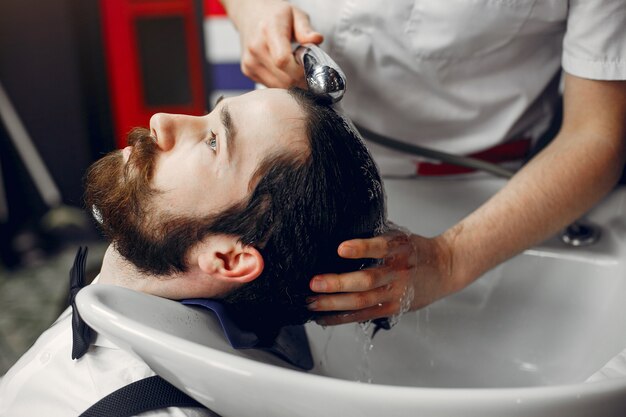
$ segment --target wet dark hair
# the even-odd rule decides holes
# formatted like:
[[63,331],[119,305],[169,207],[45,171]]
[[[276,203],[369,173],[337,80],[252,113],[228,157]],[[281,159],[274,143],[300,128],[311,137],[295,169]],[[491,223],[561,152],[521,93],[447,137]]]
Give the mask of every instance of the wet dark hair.
[[315,274],[347,272],[370,266],[373,260],[346,260],[337,255],[338,244],[347,239],[371,237],[384,232],[386,217],[385,198],[379,173],[371,156],[362,142],[341,116],[325,102],[303,90],[293,88],[290,92],[303,109],[306,117],[306,132],[311,154],[303,161],[295,161],[287,154],[261,166],[262,178],[251,196],[248,204],[250,208],[263,208],[253,216],[262,221],[258,229],[263,236],[254,236],[254,229],[250,228],[241,235],[241,242],[254,245],[256,238],[265,243],[259,249],[265,260],[265,270],[256,280],[227,296],[224,300],[240,320],[253,328],[302,323],[310,319],[312,314],[306,309],[305,298],[313,294],[309,288],[309,281]]
[[[105,156],[91,168],[87,175],[86,198],[87,207],[97,207],[102,220],[101,227],[120,254],[142,271],[154,275],[165,275],[186,270],[185,257],[191,248],[208,235],[223,234],[237,236],[243,244],[256,247],[264,258],[264,270],[258,278],[227,295],[223,300],[232,316],[242,327],[270,337],[282,325],[303,323],[312,318],[304,300],[311,295],[308,282],[316,274],[346,272],[369,266],[373,260],[349,260],[338,257],[336,248],[343,240],[370,237],[384,232],[386,217],[385,200],[380,176],[371,156],[362,142],[339,114],[327,103],[300,89],[291,89],[290,93],[304,111],[306,136],[309,152],[298,153],[291,149],[265,157],[252,177],[253,191],[246,199],[219,213],[199,218],[167,215],[155,216],[144,196],[156,193],[149,187],[152,168],[149,164],[119,164],[119,155]],[[129,139],[136,147],[134,154],[141,155],[140,147],[152,148],[153,144],[148,131],[134,131]],[[131,170],[136,166],[141,175],[130,175],[120,172],[112,174],[113,170]],[[126,188],[115,187],[114,182],[126,177]],[[146,160],[151,160],[148,149]]]

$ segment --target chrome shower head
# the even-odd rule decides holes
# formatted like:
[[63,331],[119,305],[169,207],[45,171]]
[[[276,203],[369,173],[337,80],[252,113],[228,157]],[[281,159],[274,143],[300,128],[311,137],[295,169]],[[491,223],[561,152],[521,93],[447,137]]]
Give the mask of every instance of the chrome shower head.
[[316,45],[312,44],[307,44],[303,45],[298,45],[294,51],[294,55],[297,62],[303,66],[306,81],[309,91],[318,96],[326,97],[333,103],[340,101],[344,94],[346,89],[346,79],[345,75],[339,66],[320,48]]

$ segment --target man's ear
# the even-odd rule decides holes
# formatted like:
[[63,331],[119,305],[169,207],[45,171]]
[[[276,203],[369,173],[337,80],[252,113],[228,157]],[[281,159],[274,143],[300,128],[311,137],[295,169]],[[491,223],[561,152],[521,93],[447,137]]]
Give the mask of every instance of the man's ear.
[[258,277],[263,271],[264,265],[263,257],[257,249],[249,245],[245,245],[238,241],[236,237],[223,235],[218,235],[207,238],[201,245],[200,251],[198,254],[197,263],[200,270],[214,278],[234,283],[247,283],[252,281]]

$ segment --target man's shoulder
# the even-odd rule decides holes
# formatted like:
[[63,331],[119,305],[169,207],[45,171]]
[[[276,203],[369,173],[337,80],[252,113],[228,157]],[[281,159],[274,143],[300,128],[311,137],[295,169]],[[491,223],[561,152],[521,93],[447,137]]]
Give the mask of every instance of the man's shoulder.
[[[71,309],[68,309],[44,332],[40,336],[30,349],[20,358],[0,381],[0,409],[8,415],[67,415],[84,410],[111,392],[129,383],[154,374],[143,361],[98,337],[102,341],[97,345],[91,346],[87,354],[77,360],[71,359],[72,341]],[[36,405],[31,398],[38,398]]]

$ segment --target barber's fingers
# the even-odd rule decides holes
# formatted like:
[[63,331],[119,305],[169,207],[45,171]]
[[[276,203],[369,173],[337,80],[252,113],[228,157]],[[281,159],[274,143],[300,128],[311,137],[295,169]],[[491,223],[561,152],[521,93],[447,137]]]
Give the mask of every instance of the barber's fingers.
[[289,83],[278,77],[274,73],[270,71],[264,66],[258,62],[256,62],[253,64],[249,64],[246,60],[242,60],[241,68],[243,73],[248,77],[254,81],[262,84],[268,87],[285,87],[289,85]]
[[241,62],[241,69],[243,73],[254,81],[262,84],[268,87],[274,87],[285,88],[294,84],[293,78],[289,75],[281,71],[276,69],[273,65],[267,45],[262,42],[256,42],[250,46],[243,55]]
[[271,24],[264,26],[264,32],[267,39],[267,43],[272,60],[275,67],[282,72],[291,76],[295,82],[303,77],[303,68],[296,62],[292,48],[291,41],[295,40],[300,43],[314,43],[319,44],[323,40],[323,36],[312,29],[308,15],[299,9],[294,7],[282,9],[281,12],[275,15]]
[[297,8],[293,8],[293,37],[298,43],[302,44],[309,43],[320,44],[324,39],[322,34],[314,30],[310,23],[309,15]]
[[277,67],[271,57],[266,44],[256,49],[250,49],[242,55],[241,66],[242,73],[254,81],[262,84],[268,87],[287,88],[295,85],[305,89],[306,86],[303,69],[295,62],[295,58],[289,52],[288,60],[292,60],[293,69],[289,69],[290,73],[284,71]]
[[358,322],[363,322],[380,318],[386,318],[392,316],[400,311],[400,304],[393,302],[381,303],[365,309],[354,311],[349,311],[333,314],[321,316],[315,319],[318,324],[326,326]]
[[294,29],[293,18],[291,9],[286,9],[281,14],[276,16],[270,24],[264,26],[264,33],[267,40],[267,44],[272,65],[279,71],[291,75],[296,79],[297,73],[302,72],[302,68],[297,63],[293,54],[291,43]]
[[339,256],[349,259],[356,259],[369,258],[382,259],[391,257],[401,254],[408,254],[414,250],[414,248],[409,236],[401,232],[392,231],[382,235],[368,239],[355,239],[342,242],[338,248],[338,252]]
[[344,311],[361,310],[386,303],[393,302],[398,296],[390,285],[377,288],[369,291],[363,292],[346,293],[325,295],[312,297],[308,300],[307,308],[312,311],[320,312],[325,311]]
[[277,87],[286,88],[292,86],[306,87],[303,67],[296,62],[291,43],[293,38],[302,43],[320,43],[323,39],[322,35],[312,30],[307,14],[298,9],[285,3],[274,9],[267,18],[258,22],[256,31],[242,39],[242,60],[241,69],[246,76],[269,87]]
[[325,274],[314,276],[310,283],[311,290],[320,293],[334,293],[357,292],[368,291],[372,289],[384,286],[394,281],[396,278],[394,271],[389,268],[379,267],[377,268],[366,269],[342,274]]
[[290,77],[285,78],[280,76],[281,75],[279,71],[272,70],[272,61],[264,32],[262,29],[251,41],[242,37],[242,44],[241,69],[242,73],[254,81],[269,87],[289,87],[289,83]]
[[283,72],[271,71],[263,66],[259,66],[255,75],[258,79],[253,79],[257,82],[259,82],[267,87],[284,88],[295,86],[306,89],[307,87],[304,77],[298,80],[295,79]]

